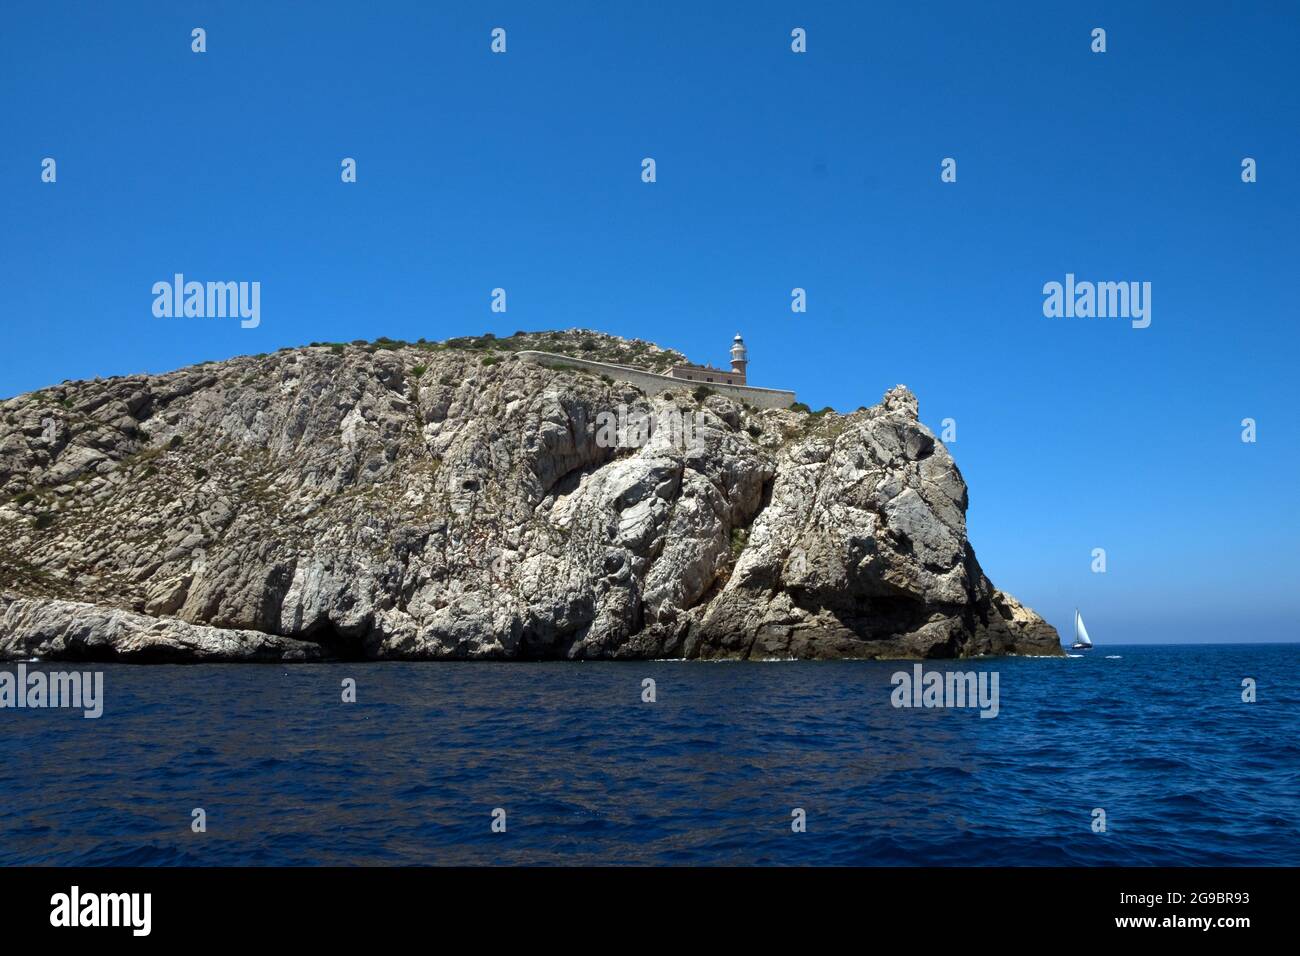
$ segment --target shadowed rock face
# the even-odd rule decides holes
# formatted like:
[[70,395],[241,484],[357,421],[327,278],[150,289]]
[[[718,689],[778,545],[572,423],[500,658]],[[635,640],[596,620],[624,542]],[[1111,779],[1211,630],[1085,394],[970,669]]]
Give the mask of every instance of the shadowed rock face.
[[[916,399],[900,385],[878,405],[846,416],[748,408],[722,397],[682,391],[648,398],[633,386],[518,360],[517,349],[561,350],[580,341],[584,356],[654,368],[682,357],[651,345],[577,331],[435,345],[320,346],[187,368],[167,374],[70,383],[0,403],[0,658],[171,660],[956,657],[983,654],[1061,654],[1056,630],[987,581],[965,536],[966,485],[947,450],[917,419]],[[599,416],[621,406],[656,416],[693,415],[694,442],[662,426],[640,447],[612,447]]]

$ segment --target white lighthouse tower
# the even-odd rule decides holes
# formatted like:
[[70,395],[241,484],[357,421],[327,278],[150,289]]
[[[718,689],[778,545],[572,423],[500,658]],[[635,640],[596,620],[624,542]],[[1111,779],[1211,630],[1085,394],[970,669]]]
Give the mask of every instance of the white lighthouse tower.
[[739,384],[744,384],[746,379],[747,355],[747,350],[741,335],[737,333],[734,338],[733,344],[730,351],[732,372],[739,377]]

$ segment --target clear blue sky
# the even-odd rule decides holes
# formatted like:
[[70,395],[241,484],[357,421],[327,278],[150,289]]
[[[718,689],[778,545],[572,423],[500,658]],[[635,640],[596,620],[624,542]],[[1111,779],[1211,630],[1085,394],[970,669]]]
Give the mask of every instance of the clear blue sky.
[[[971,488],[970,534],[989,576],[1065,629],[1078,603],[1098,642],[1300,638],[1296,332],[1300,267],[1300,16],[1294,3],[566,3],[9,3],[0,16],[0,314],[5,325],[0,394],[7,396],[67,379],[155,370],[319,340],[429,337],[580,326],[651,339],[720,364],[737,329],[747,336],[754,383],[795,388],[810,405],[854,409],[901,381],[917,392],[924,422],[958,421],[953,452]],[[196,279],[261,281],[262,325],[247,331],[231,320],[153,318],[151,286],[178,271]],[[1069,272],[1083,279],[1151,281],[1152,327],[1137,331],[1121,320],[1044,318],[1042,285]],[[490,289],[507,288],[509,313],[489,312]],[[359,183],[340,183],[339,161],[356,157]],[[507,29],[508,53],[490,54],[489,30]],[[1107,548],[1108,573],[1090,573],[1091,548]],[[940,160],[958,159],[958,183],[940,183]],[[808,313],[789,311],[792,287],[808,289]],[[1239,422],[1258,419],[1259,442],[1242,444]],[[58,160],[57,184],[39,182],[44,156]],[[640,182],[642,157],[657,159],[658,183]],[[194,26],[207,28],[208,53],[189,51]],[[794,26],[808,30],[808,53],[789,51]],[[1108,52],[1090,53],[1090,30],[1106,28]],[[1240,161],[1258,160],[1259,182],[1241,183]]]

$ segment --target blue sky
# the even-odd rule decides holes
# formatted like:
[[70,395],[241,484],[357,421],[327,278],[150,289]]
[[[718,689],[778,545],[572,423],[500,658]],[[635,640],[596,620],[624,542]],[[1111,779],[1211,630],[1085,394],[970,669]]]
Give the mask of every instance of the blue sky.
[[[794,388],[809,405],[855,409],[901,381],[916,391],[926,424],[957,420],[953,452],[970,486],[970,536],[989,575],[1064,630],[1077,603],[1098,642],[1298,639],[1296,298],[1300,236],[1300,14],[1289,4],[433,3],[61,3],[8,5],[0,18],[0,313],[5,324],[0,396],[68,379],[155,370],[319,340],[414,338],[580,326],[649,339],[719,364],[735,331],[746,334],[754,384]],[[261,326],[246,331],[234,320],[153,318],[151,286],[178,271],[193,279],[261,281]],[[1045,319],[1042,286],[1070,272],[1082,279],[1152,282],[1152,326],[1138,331],[1121,319]],[[340,183],[342,157],[358,160],[358,183]],[[490,312],[490,289],[507,289],[509,312]],[[508,53],[491,54],[489,31],[506,28]],[[808,53],[790,52],[791,28],[807,29]],[[40,183],[40,161],[57,159],[58,183]],[[1242,417],[1258,420],[1258,443],[1240,441]],[[958,160],[958,182],[940,183],[942,158]],[[808,312],[790,312],[791,288],[807,289]],[[1239,164],[1255,157],[1260,181],[1242,184]],[[1107,574],[1090,572],[1092,548],[1107,549]],[[1092,28],[1107,29],[1107,53],[1090,52]],[[190,52],[193,27],[207,29],[207,53]],[[640,182],[644,156],[656,158],[658,182]]]

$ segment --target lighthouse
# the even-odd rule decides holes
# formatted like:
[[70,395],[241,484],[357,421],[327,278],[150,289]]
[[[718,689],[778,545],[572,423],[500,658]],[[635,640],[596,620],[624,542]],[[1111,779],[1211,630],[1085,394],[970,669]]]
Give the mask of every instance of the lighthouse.
[[698,402],[704,402],[709,395],[717,394],[753,407],[767,409],[789,409],[796,401],[796,394],[791,390],[749,386],[747,382],[748,350],[741,335],[736,333],[730,349],[730,367],[719,368],[711,364],[699,365],[684,362],[672,365],[665,371],[660,368],[636,368],[626,365],[576,358],[562,354],[527,350],[516,352],[519,356],[553,368],[572,369],[574,361],[580,363],[580,367],[600,372],[612,380],[628,382],[650,394],[662,393],[667,396],[681,382],[694,383],[687,393]]
[[732,371],[738,376],[740,385],[746,381],[747,351],[741,335],[737,333],[734,338],[733,344],[730,350]]
[[730,370],[717,368],[709,364],[704,365],[682,364],[673,366],[669,371],[670,377],[712,384],[721,384],[739,386],[746,386],[747,349],[740,334],[735,335],[730,352],[731,358]]

